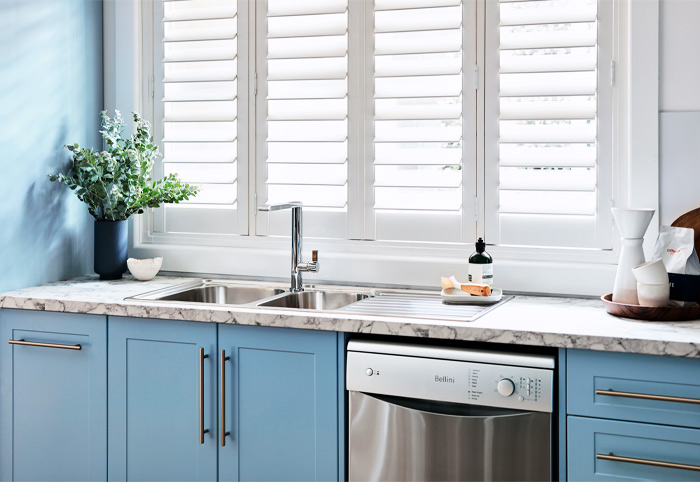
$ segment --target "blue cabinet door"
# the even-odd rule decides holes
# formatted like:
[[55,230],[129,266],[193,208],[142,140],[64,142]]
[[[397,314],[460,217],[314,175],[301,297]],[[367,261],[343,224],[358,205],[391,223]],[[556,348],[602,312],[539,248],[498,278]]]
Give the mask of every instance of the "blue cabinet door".
[[[109,438],[109,480],[168,480],[215,480],[217,476],[216,413],[216,324],[109,317],[109,407],[108,416]],[[203,417],[203,429],[208,431],[201,440],[200,409]],[[202,362],[203,378],[199,377]],[[200,349],[206,357],[201,360]],[[200,408],[200,396],[204,402]]]
[[[0,315],[0,480],[105,480],[107,475],[106,318],[102,316],[2,309]],[[20,341],[10,345],[9,341]]]
[[224,431],[231,434],[224,437],[225,445],[219,448],[219,480],[282,480],[287,481],[338,480],[339,474],[339,436],[344,411],[342,386],[340,386],[338,346],[341,335],[331,332],[248,326],[221,326],[219,328],[219,348],[231,359],[223,361],[224,377],[219,383],[223,385]]

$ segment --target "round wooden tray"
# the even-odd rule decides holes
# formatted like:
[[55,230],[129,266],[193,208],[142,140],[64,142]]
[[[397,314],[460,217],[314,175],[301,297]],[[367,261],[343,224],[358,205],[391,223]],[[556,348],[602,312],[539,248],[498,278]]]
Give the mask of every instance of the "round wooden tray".
[[612,315],[640,320],[655,321],[684,321],[700,319],[700,306],[680,307],[648,307],[612,302],[612,293],[600,296],[607,312]]

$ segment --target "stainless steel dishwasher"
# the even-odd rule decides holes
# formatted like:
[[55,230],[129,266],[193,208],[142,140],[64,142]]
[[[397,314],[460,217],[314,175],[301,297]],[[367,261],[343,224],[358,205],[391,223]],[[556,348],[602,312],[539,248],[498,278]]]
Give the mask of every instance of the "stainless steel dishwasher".
[[347,360],[347,387],[349,394],[349,481],[423,481],[552,480],[552,418],[554,357],[444,347],[368,341],[349,341]]

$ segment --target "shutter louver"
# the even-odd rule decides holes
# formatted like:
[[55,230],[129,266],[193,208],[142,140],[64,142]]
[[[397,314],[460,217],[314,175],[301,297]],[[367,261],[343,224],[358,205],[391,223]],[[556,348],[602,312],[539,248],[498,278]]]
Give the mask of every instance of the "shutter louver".
[[[259,185],[266,193],[262,201],[269,203],[299,201],[303,203],[305,220],[305,236],[347,237],[348,168],[348,0],[268,0],[266,16],[266,89],[265,137],[266,161],[263,167],[264,185]],[[257,218],[262,222],[258,234],[289,234],[289,213],[259,213]]]
[[162,222],[164,231],[184,233],[237,234],[239,210],[238,201],[239,177],[238,148],[238,27],[237,4],[236,0],[163,0],[162,5],[162,91],[156,92],[163,99],[155,113],[163,116],[162,169],[163,174],[177,173],[182,181],[198,185],[201,191],[195,198],[177,205],[165,205]]
[[501,1],[497,6],[499,15],[498,38],[498,108],[497,202],[498,232],[487,231],[487,240],[498,239],[498,244],[574,247],[598,247],[601,222],[600,150],[599,137],[599,76],[597,2],[593,0],[570,1],[566,0]]
[[463,167],[462,163],[463,17],[461,0],[375,0],[374,5],[374,225],[375,239],[449,242],[460,242],[462,237]]

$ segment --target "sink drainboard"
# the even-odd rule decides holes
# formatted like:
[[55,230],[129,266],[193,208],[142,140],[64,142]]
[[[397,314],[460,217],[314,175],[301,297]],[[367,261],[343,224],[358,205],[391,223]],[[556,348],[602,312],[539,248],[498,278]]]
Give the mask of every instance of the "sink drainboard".
[[431,319],[454,321],[472,321],[507,301],[510,297],[505,297],[499,302],[492,305],[447,305],[443,303],[439,295],[435,296],[425,296],[405,295],[390,293],[378,293],[377,295],[356,302],[339,309],[337,311],[360,314]]

